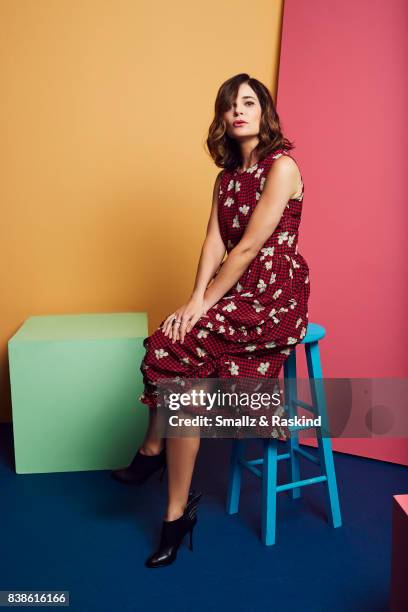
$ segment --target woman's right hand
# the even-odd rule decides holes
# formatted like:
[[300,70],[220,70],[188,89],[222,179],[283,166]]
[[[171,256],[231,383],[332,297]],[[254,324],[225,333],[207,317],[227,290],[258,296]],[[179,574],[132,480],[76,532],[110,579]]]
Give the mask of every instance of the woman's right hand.
[[[203,295],[193,295],[187,303],[183,305],[166,318],[161,328],[165,336],[170,337],[174,343],[177,340],[181,340],[181,344],[184,342],[185,334],[191,331],[191,330],[200,317],[206,314],[207,310]],[[175,321],[180,321],[179,323]]]

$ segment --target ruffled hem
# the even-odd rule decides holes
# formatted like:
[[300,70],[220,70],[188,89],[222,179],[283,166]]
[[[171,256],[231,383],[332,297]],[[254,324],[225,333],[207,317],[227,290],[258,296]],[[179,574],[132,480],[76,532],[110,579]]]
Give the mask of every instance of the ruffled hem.
[[[183,386],[183,379],[198,379],[212,377],[216,377],[219,367],[216,359],[208,356],[208,360],[199,365],[192,366],[191,371],[186,373],[181,376],[179,375],[171,376],[167,379],[170,384],[173,382]],[[145,390],[138,398],[138,400],[151,408],[155,408],[161,406],[159,399],[160,392],[156,390],[148,390],[147,386],[155,386],[155,382],[145,380]]]
[[150,408],[156,408],[158,405],[158,394],[143,392],[138,398],[138,400],[142,403],[146,405]]

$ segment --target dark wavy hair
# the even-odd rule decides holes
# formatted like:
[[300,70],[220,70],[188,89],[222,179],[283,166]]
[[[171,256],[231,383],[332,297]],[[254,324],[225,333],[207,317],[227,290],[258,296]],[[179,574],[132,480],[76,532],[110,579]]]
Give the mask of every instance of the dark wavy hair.
[[282,133],[278,114],[272,97],[267,87],[257,79],[251,77],[246,73],[240,73],[225,81],[220,87],[216,97],[214,109],[215,116],[210,126],[206,142],[209,153],[216,165],[229,171],[236,169],[242,162],[240,149],[237,141],[227,135],[225,122],[222,115],[230,109],[238,94],[239,87],[243,83],[248,83],[255,92],[261,105],[261,112],[260,127],[258,136],[259,141],[254,150],[260,162],[270,153],[280,148],[290,150],[294,148],[294,144],[285,138]]

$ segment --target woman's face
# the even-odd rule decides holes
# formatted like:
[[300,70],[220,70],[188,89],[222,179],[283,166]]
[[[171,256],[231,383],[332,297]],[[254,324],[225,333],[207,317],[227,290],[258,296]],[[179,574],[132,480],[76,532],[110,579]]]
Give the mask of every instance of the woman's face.
[[261,115],[261,106],[258,97],[252,88],[246,83],[242,83],[239,88],[236,100],[231,107],[223,116],[226,123],[226,131],[229,136],[237,140],[244,140],[245,138],[257,136],[259,134]]

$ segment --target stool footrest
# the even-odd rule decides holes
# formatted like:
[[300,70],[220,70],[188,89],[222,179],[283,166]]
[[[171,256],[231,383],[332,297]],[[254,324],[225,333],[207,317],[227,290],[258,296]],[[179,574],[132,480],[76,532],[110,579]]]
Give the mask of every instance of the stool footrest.
[[[248,460],[242,457],[238,459],[238,463],[247,469],[255,475],[260,478],[262,477],[262,471],[254,466],[262,465],[264,461],[263,458]],[[289,459],[290,457],[290,453],[281,453],[276,456],[276,460]]]
[[311,478],[297,481],[276,486],[276,491],[277,493],[295,488],[309,485],[327,481],[327,477],[324,475]]
[[[239,458],[238,463],[245,467],[257,475],[259,475],[262,473],[253,466],[263,465],[264,460],[261,458],[249,460],[243,458]],[[320,464],[319,458],[313,455],[309,452],[299,447],[294,447],[294,451],[310,461],[316,464]],[[281,453],[276,456],[276,460],[284,460],[291,459],[291,453]]]
[[[251,462],[241,458],[239,461],[239,465],[240,464],[247,469],[256,476],[260,478],[262,478],[262,471],[255,467]],[[263,459],[259,461],[263,462]]]
[[[327,481],[327,477],[324,475],[320,475],[315,477],[296,481],[276,486],[276,491],[277,493],[291,489]],[[262,478],[262,471],[254,466],[263,464],[263,459],[246,460],[240,457],[239,462],[241,466],[247,469],[257,477]],[[302,449],[294,449],[314,462],[316,462],[316,458]],[[283,453],[276,458],[289,458],[290,454]]]
[[299,447],[295,448],[294,447],[294,451],[300,454],[300,455],[316,464],[320,464],[320,459],[309,452]]
[[[322,475],[281,485],[275,487],[277,493],[286,490],[321,482],[327,481],[327,477]],[[252,473],[259,478],[262,478],[263,471],[254,466],[263,465],[264,461],[263,458],[248,460],[241,457],[238,462],[241,466],[247,469]],[[319,464],[319,459],[301,448],[295,448],[294,451],[297,452],[304,457],[314,463]],[[290,453],[281,453],[276,456],[276,460],[289,459],[290,457]]]

